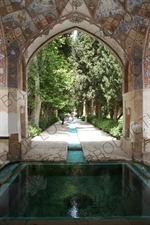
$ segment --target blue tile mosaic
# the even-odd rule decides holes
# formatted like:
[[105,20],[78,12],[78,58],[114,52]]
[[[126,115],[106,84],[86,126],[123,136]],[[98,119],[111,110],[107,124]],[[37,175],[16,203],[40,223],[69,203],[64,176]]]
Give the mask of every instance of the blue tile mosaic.
[[17,67],[18,57],[20,52],[17,42],[12,43],[7,49],[8,59],[8,87],[12,87],[16,88],[17,86]]
[[121,32],[127,32],[132,28],[136,30],[137,30],[140,24],[144,24],[147,25],[149,21],[148,19],[144,19],[143,17],[137,16],[131,16],[132,18],[130,23],[129,23],[124,20],[121,21],[117,28],[115,32],[115,34],[119,34]]
[[50,15],[55,19],[57,18],[57,14],[56,9],[55,2],[52,0],[47,1],[43,0],[36,0],[32,1],[32,3],[30,3],[27,9],[29,12],[33,11],[38,14],[42,14],[44,16],[50,16]]
[[127,0],[126,2],[127,6],[127,10],[130,12],[133,12],[131,11],[135,8],[133,7],[141,6],[142,3],[144,3],[148,2],[149,4],[149,0]]
[[24,32],[26,29],[30,29],[33,33],[37,31],[35,26],[32,20],[28,14],[26,10],[19,10],[19,11],[7,15],[2,18],[3,23],[10,22],[14,28],[16,27],[20,27]]

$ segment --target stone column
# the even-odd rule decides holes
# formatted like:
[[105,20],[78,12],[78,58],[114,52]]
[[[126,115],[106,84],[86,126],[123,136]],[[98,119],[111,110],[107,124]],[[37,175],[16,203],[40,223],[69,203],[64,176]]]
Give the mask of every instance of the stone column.
[[[142,127],[143,125],[141,119],[143,114],[142,97],[142,90],[133,90],[133,91],[126,93],[123,96],[124,124],[123,123],[124,130],[122,140],[122,149],[130,155],[137,158],[141,158],[142,150],[142,144],[143,136]],[[129,108],[130,110],[130,121],[126,121],[128,110]],[[127,132],[126,133],[126,128],[130,130]]]
[[149,165],[150,167],[150,29],[148,29],[147,34],[145,46],[145,53],[143,59],[143,75],[144,73],[143,80],[143,115],[142,119],[143,127],[143,135],[144,139],[143,148],[143,162]]
[[8,121],[8,109],[7,102],[5,105],[5,99],[7,98],[8,90],[6,87],[7,86],[6,77],[6,73],[7,73],[6,69],[5,44],[1,20],[0,21],[0,166],[5,163],[7,159],[7,155],[9,142]]
[[18,160],[21,158],[21,140],[27,137],[27,128],[28,130],[27,121],[27,96],[26,92],[20,90],[16,88],[9,88],[8,96],[9,102],[10,103],[8,109],[8,123],[9,141],[9,158],[11,161]]
[[9,150],[9,139],[8,122],[8,107],[7,102],[5,105],[5,100],[7,99],[8,89],[6,88],[1,88],[0,91],[0,165],[6,164],[5,163],[7,159],[7,154]]

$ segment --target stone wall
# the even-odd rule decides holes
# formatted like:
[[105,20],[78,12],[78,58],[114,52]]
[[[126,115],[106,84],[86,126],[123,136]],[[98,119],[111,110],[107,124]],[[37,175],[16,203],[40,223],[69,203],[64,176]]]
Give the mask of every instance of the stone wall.
[[21,158],[21,145],[18,141],[18,134],[12,134],[9,139],[9,149],[8,158],[11,162],[15,161],[19,161]]
[[[122,142],[123,140],[122,149],[130,155],[137,152],[140,153],[142,152],[142,140],[143,134],[142,127],[143,125],[141,120],[143,111],[142,108],[143,108],[142,103],[142,90],[135,90],[124,94],[123,97],[123,116],[124,114],[123,129],[124,127],[123,133]],[[128,118],[128,122],[126,115],[129,114]]]
[[0,138],[0,167],[6,163],[7,161],[7,155],[9,150],[8,145],[8,141],[9,143],[8,139],[6,139],[2,138],[1,140]]

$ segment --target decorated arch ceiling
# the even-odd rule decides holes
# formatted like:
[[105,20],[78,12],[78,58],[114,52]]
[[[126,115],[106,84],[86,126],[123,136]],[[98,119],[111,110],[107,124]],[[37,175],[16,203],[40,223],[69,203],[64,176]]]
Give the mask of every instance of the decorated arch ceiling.
[[[117,53],[119,50],[120,54],[132,55],[134,62],[140,62],[146,43],[150,43],[150,38],[148,35],[147,36],[150,22],[150,0],[0,0],[0,84],[6,84],[6,78],[4,77],[5,69],[3,65],[5,64],[5,50],[7,51],[8,63],[8,75],[10,79],[8,79],[8,85],[12,87],[16,85],[16,69],[14,65],[17,63],[19,57],[25,54],[26,50],[28,50],[29,58],[40,45],[56,35],[57,34],[71,28],[80,28],[98,37]],[[135,88],[141,88],[141,79],[139,76],[139,71],[137,68],[137,75],[135,67],[135,73],[137,77]],[[146,55],[148,58],[148,49]],[[122,55],[120,60],[123,60]]]

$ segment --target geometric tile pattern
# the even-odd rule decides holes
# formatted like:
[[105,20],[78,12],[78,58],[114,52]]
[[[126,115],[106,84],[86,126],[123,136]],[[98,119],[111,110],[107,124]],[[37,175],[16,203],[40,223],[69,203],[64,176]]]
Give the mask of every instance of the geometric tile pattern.
[[103,0],[99,1],[98,6],[96,12],[96,20],[101,19],[99,18],[104,18],[113,17],[117,15],[118,14],[123,15],[123,8],[121,7],[120,6],[119,2],[114,0],[110,1]]
[[134,75],[134,88],[137,89],[142,89],[143,87],[142,72],[142,52],[143,52],[141,47],[136,44],[135,43],[132,49],[132,57],[133,61],[132,68],[132,72]]
[[19,51],[20,51],[18,45],[18,43],[17,42],[13,42],[12,44],[8,46],[7,50],[8,60],[8,86],[11,87],[17,88],[18,87],[17,82],[18,84],[17,75],[17,66],[16,66],[18,61]]
[[143,0],[145,1],[141,0],[136,1],[134,0],[122,0],[118,2],[121,2],[119,3],[124,2],[124,5],[126,5],[126,8],[128,12],[132,12],[134,9],[139,8],[139,6],[143,3],[144,3],[142,8],[140,9],[146,9],[146,3],[145,5],[146,2],[149,3],[149,0]]
[[149,34],[147,38],[146,45],[145,54],[143,62],[144,66],[144,88],[150,88],[150,31],[149,29]]
[[6,78],[5,74],[6,66],[6,59],[5,54],[4,43],[3,32],[2,34],[1,23],[0,25],[0,87],[3,86],[7,85],[6,84]]
[[[8,85],[12,87],[17,87],[17,66],[14,66],[18,60],[19,54],[23,54],[23,52],[40,34],[45,34],[51,28],[52,24],[60,23],[62,14],[64,11],[67,13],[66,20],[69,14],[73,17],[69,19],[72,23],[82,23],[86,18],[85,13],[80,11],[80,17],[82,13],[83,21],[78,16],[78,10],[83,3],[83,2],[91,17],[90,19],[96,24],[98,23],[101,27],[105,35],[109,35],[119,43],[123,49],[127,50],[128,54],[132,56],[133,60],[133,67],[135,78],[135,88],[141,88],[142,82],[141,72],[137,76],[137,68],[136,64],[137,60],[141,67],[143,50],[145,44],[145,39],[150,20],[150,0],[75,0],[36,0],[0,0],[0,21],[2,28],[0,26],[0,82],[5,84],[6,81],[4,77],[5,71],[5,59],[2,45],[3,41],[3,34],[5,37],[5,44],[7,49],[8,59]],[[67,11],[67,6],[69,4],[71,10]],[[76,14],[75,16],[70,14],[75,10]],[[78,3],[76,9],[74,6],[76,2]],[[147,83],[149,78],[145,77]],[[138,51],[139,56],[135,55]],[[148,41],[147,42],[147,46],[149,46]],[[14,51],[14,55],[11,53]]]

